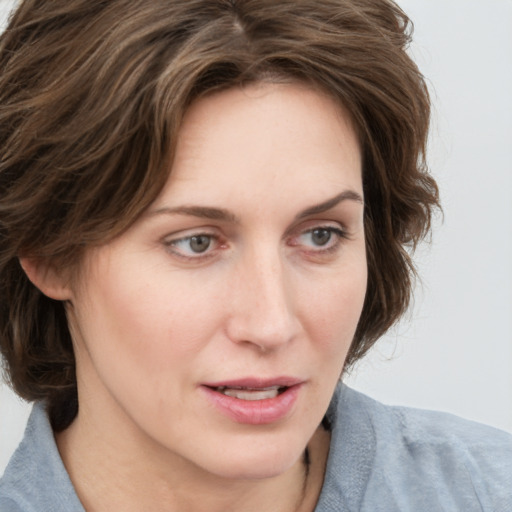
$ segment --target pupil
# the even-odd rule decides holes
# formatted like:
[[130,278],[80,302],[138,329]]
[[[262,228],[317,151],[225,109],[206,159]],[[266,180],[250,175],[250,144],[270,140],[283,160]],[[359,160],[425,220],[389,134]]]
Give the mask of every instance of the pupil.
[[209,248],[211,242],[210,237],[204,235],[195,236],[191,237],[190,242],[190,247],[192,251],[197,253],[201,253],[205,251]]
[[327,244],[329,241],[331,237],[331,233],[329,230],[320,228],[318,229],[313,230],[312,234],[313,242],[317,245],[321,246]]

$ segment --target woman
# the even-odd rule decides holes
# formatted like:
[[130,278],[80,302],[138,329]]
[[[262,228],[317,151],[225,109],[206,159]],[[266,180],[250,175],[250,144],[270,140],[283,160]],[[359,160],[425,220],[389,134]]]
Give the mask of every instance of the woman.
[[431,215],[438,204],[437,188],[423,162],[430,106],[423,78],[404,50],[409,40],[407,18],[392,2],[369,0],[338,1],[113,0],[109,2],[26,0],[20,5],[0,43],[0,145],[0,237],[0,344],[12,386],[24,398],[37,401],[24,439],[0,482],[1,511],[62,510],[236,510],[309,511],[352,510],[506,510],[511,507],[512,443],[509,435],[443,415],[383,406],[337,383],[341,377],[404,312],[409,301],[413,268],[408,252],[429,232]]

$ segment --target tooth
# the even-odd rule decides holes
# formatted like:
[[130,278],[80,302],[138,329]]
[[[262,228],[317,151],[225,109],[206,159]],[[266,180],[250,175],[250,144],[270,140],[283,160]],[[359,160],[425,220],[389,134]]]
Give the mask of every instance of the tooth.
[[252,401],[275,398],[278,394],[279,387],[275,386],[275,387],[259,390],[245,390],[229,388],[224,389],[220,391],[224,394],[238,399]]

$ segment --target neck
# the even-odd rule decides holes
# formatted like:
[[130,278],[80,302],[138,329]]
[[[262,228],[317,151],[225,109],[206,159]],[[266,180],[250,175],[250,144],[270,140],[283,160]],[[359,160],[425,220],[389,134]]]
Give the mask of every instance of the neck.
[[77,417],[68,429],[57,435],[57,443],[64,463],[79,497],[87,512],[122,510],[127,512],[145,510],[172,512],[176,511],[205,512],[253,512],[264,510],[272,510],[278,512],[312,512],[320,494],[329,446],[329,434],[320,426],[307,447],[307,462],[303,456],[287,471],[271,478],[238,480],[226,479],[211,474],[173,454],[163,453],[161,447],[151,446],[135,432],[107,431],[94,423],[81,407]]

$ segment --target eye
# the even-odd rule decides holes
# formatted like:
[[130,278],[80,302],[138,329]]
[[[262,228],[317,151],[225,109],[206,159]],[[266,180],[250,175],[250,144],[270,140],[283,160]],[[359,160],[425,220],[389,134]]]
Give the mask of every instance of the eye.
[[332,238],[333,234],[332,230],[324,228],[316,228],[309,233],[311,240],[315,245],[319,246],[323,246],[327,245]]
[[348,237],[342,228],[331,226],[317,226],[313,228],[303,231],[292,241],[291,245],[304,247],[309,251],[321,253],[336,250],[338,247],[342,238]]
[[213,235],[204,233],[200,233],[175,239],[165,241],[165,244],[172,253],[178,256],[191,259],[209,255],[213,250],[219,246],[219,242],[217,237]]
[[186,242],[191,251],[195,253],[202,253],[206,251],[210,246],[212,241],[210,236],[206,235],[199,235],[190,237]]

